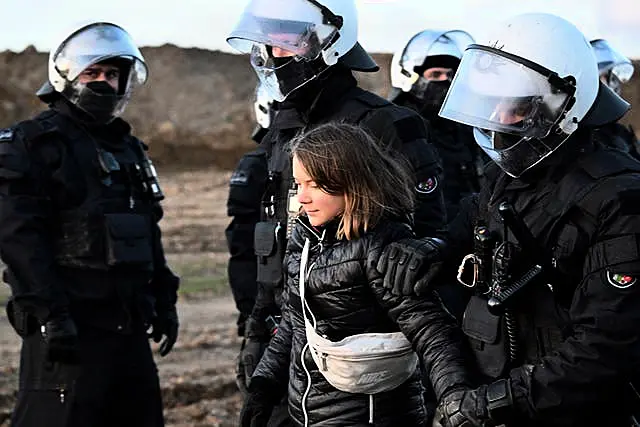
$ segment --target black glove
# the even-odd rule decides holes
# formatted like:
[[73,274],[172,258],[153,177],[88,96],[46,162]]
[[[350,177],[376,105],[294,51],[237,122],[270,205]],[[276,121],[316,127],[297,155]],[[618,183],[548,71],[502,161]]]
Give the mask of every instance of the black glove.
[[236,358],[236,366],[235,370],[236,378],[236,384],[243,397],[243,398],[247,398],[249,393],[247,388],[248,382],[243,362],[242,361],[242,357],[246,342],[244,338],[241,345],[240,352]]
[[512,414],[513,401],[509,380],[502,379],[488,385],[483,385],[476,389],[461,389],[451,392],[444,397],[436,409],[433,426],[438,427],[491,427],[507,423]]
[[439,271],[441,264],[441,254],[445,245],[443,241],[435,238],[424,238],[420,239],[404,239],[390,244],[385,248],[378,261],[377,270],[384,275],[383,285],[395,295],[408,296],[420,295],[426,291],[432,279]]
[[67,312],[63,312],[52,316],[42,325],[40,329],[45,346],[45,355],[47,360],[51,362],[58,362],[68,364],[75,364],[79,363],[79,354],[78,335],[75,323]]
[[268,345],[268,342],[255,340],[246,338],[239,356],[239,369],[243,369],[243,376],[246,384],[248,384],[264,352]]
[[159,348],[159,352],[162,357],[166,356],[172,349],[178,338],[179,320],[175,305],[170,305],[168,307],[158,311],[153,319],[151,323],[152,329],[149,335],[156,343],[162,342]]
[[247,385],[272,337],[272,331],[268,329],[265,321],[259,320],[250,315],[246,322],[245,331],[245,338],[240,352],[238,365],[243,371],[244,378]]
[[249,393],[243,405],[240,415],[240,427],[266,427],[272,412],[280,397],[278,392],[277,387],[270,385],[268,381],[261,377],[256,377],[249,387]]
[[240,414],[240,427],[266,427],[274,407],[266,403],[262,394],[256,394],[250,393],[245,401]]

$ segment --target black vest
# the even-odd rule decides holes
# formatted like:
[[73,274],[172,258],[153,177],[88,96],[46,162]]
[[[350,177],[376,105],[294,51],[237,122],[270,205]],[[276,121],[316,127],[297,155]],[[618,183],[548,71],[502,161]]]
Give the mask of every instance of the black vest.
[[[124,135],[124,141],[115,145],[107,145],[99,141],[89,131],[62,114],[50,110],[41,114],[34,119],[18,124],[30,145],[36,147],[40,138],[54,138],[60,142],[61,158],[58,169],[51,168],[52,182],[64,181],[66,177],[77,177],[84,182],[73,185],[47,189],[53,204],[53,246],[56,262],[63,267],[104,270],[119,269],[153,271],[153,205],[151,197],[144,189],[140,169],[146,156],[142,143],[130,134]],[[72,168],[78,170],[59,170],[65,168]],[[70,192],[83,194],[64,194]]]

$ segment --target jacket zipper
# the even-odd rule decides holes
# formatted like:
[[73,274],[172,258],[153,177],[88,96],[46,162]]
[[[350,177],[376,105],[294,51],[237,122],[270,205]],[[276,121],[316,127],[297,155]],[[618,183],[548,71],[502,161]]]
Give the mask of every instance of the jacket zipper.
[[[304,354],[310,344],[306,343],[302,350],[300,357],[301,363],[307,377],[308,384],[301,400],[301,404],[304,420],[304,427],[309,427],[309,417],[305,406],[307,397],[311,387],[311,377],[304,360]],[[314,230],[309,227],[297,217],[296,221],[300,224],[314,236],[318,239],[319,252],[322,252],[323,248],[322,242],[324,238],[326,229],[323,231],[322,235],[318,235]],[[304,272],[305,282],[316,263],[315,259],[307,268],[307,272]],[[301,308],[304,312],[305,308],[305,302],[303,299]],[[309,252],[312,250],[309,247]]]
[[392,352],[385,353],[383,357],[379,355],[370,355],[357,357],[349,357],[337,355],[326,353],[322,353],[323,357],[331,356],[331,357],[339,360],[360,361],[391,358],[393,357],[402,356],[409,354],[413,352],[413,348],[408,348],[406,349],[399,349]]
[[318,245],[320,245],[322,251],[323,243],[323,242],[325,235],[326,230],[323,230],[322,234],[320,235],[314,230],[306,224],[300,219],[301,218],[297,216],[296,221],[301,225],[318,240]]
[[[295,220],[317,239],[317,247],[319,247],[319,253],[323,251],[324,247],[323,241],[324,241],[326,230],[323,230],[322,234],[320,235],[317,233],[300,219],[298,216]],[[309,275],[316,263],[315,259],[307,268],[305,275],[305,280],[308,279]],[[309,249],[310,253],[312,249],[316,247]]]

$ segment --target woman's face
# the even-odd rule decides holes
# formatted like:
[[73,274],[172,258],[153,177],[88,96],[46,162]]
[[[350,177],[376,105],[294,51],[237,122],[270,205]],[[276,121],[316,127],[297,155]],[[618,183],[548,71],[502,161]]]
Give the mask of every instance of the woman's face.
[[320,189],[309,175],[305,168],[294,154],[292,166],[294,180],[298,187],[297,194],[298,201],[302,206],[309,219],[312,226],[321,226],[336,217],[344,211],[345,207],[345,200],[343,195],[330,195]]

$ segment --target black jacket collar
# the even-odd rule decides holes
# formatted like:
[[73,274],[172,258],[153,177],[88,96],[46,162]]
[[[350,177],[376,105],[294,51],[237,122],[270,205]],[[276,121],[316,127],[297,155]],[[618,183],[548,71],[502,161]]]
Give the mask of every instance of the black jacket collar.
[[87,115],[62,97],[58,97],[50,106],[51,109],[57,112],[71,123],[76,126],[82,129],[99,143],[111,149],[117,149],[122,147],[126,138],[131,134],[131,126],[125,121],[118,117],[107,124],[97,124],[88,119]]
[[[528,189],[535,189],[539,185],[547,185],[551,182],[557,182],[568,173],[567,171],[577,166],[577,159],[582,156],[595,150],[592,132],[587,129],[579,129],[561,146],[539,164],[528,171],[518,178],[513,178],[509,176],[500,169],[496,177],[493,181],[494,191],[490,200],[494,201],[502,198],[505,192],[516,191]],[[492,165],[496,170],[499,169],[496,165]],[[492,173],[488,171],[489,177]]]
[[311,225],[307,216],[305,215],[298,215],[297,221],[302,227],[302,237],[307,238],[311,241],[312,244],[321,244],[324,246],[330,245],[336,243],[338,240],[336,236],[340,221],[340,218],[333,219],[323,226],[317,227]]

